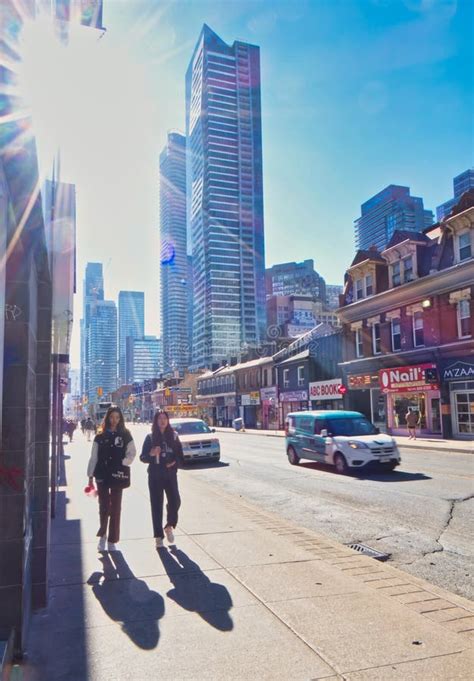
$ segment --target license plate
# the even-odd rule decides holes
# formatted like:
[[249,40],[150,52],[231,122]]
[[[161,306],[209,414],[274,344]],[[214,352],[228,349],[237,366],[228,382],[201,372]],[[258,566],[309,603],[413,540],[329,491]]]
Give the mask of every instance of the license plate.
[[386,463],[390,462],[390,458],[388,457],[381,457],[379,462]]

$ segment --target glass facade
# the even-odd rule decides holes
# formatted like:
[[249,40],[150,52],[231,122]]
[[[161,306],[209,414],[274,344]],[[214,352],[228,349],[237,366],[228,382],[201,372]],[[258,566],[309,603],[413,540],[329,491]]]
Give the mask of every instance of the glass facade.
[[126,367],[126,348],[127,338],[142,338],[144,335],[144,293],[133,291],[120,291],[118,300],[119,328],[119,341],[118,345],[119,355],[119,385],[127,384],[130,380]]
[[176,371],[182,372],[189,366],[191,345],[190,340],[189,327],[192,322],[192,262],[187,254],[186,193],[186,138],[182,134],[174,132],[168,134],[167,143],[160,156],[160,252],[161,296],[161,325],[163,345],[164,371],[170,375]]
[[159,378],[163,371],[162,341],[154,336],[146,336],[140,339],[134,338],[127,338],[127,370],[130,377],[130,382],[142,382],[148,379]]
[[80,384],[81,394],[85,395],[89,395],[89,385],[90,345],[89,341],[91,318],[97,303],[104,300],[104,292],[103,269],[101,263],[87,263],[83,288],[83,318],[80,323],[81,333],[81,371]]
[[186,75],[186,105],[188,220],[193,261],[193,307],[192,362],[195,367],[207,366],[239,352],[246,345],[257,345],[265,334],[264,239],[259,47],[238,41],[229,47],[209,27],[204,26]]
[[117,386],[117,308],[114,301],[97,301],[94,307],[90,320],[89,339],[89,384],[88,393],[89,403],[95,402],[99,399],[116,390]]
[[366,250],[375,245],[379,251],[384,250],[396,230],[420,232],[433,223],[433,212],[424,209],[423,198],[411,196],[409,187],[390,185],[366,202],[361,207],[361,215],[355,222],[355,243],[357,249]]

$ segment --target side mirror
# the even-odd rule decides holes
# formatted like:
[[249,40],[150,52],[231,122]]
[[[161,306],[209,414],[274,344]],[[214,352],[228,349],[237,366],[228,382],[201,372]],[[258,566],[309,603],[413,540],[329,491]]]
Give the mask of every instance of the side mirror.
[[322,429],[320,432],[320,436],[324,438],[328,437],[328,433],[327,429]]
[[213,427],[211,430],[212,433],[215,433],[216,431],[215,427],[214,429]]
[[380,434],[380,428],[376,427],[375,430],[375,434]]

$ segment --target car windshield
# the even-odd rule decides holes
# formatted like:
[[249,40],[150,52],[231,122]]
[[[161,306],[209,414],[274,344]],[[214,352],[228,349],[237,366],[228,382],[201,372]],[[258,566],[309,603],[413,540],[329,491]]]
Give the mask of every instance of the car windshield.
[[335,436],[339,435],[344,436],[359,436],[376,434],[377,430],[370,421],[363,417],[353,417],[349,418],[328,419],[328,432]]
[[205,433],[210,433],[211,429],[202,421],[190,422],[185,422],[171,423],[174,430],[180,435],[191,435]]

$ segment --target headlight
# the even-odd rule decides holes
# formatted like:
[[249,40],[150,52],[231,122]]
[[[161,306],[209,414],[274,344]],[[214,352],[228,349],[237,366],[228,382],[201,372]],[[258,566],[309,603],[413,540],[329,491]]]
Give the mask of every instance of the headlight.
[[356,441],[349,441],[349,446],[354,449],[359,449],[368,448],[368,447],[365,443]]

